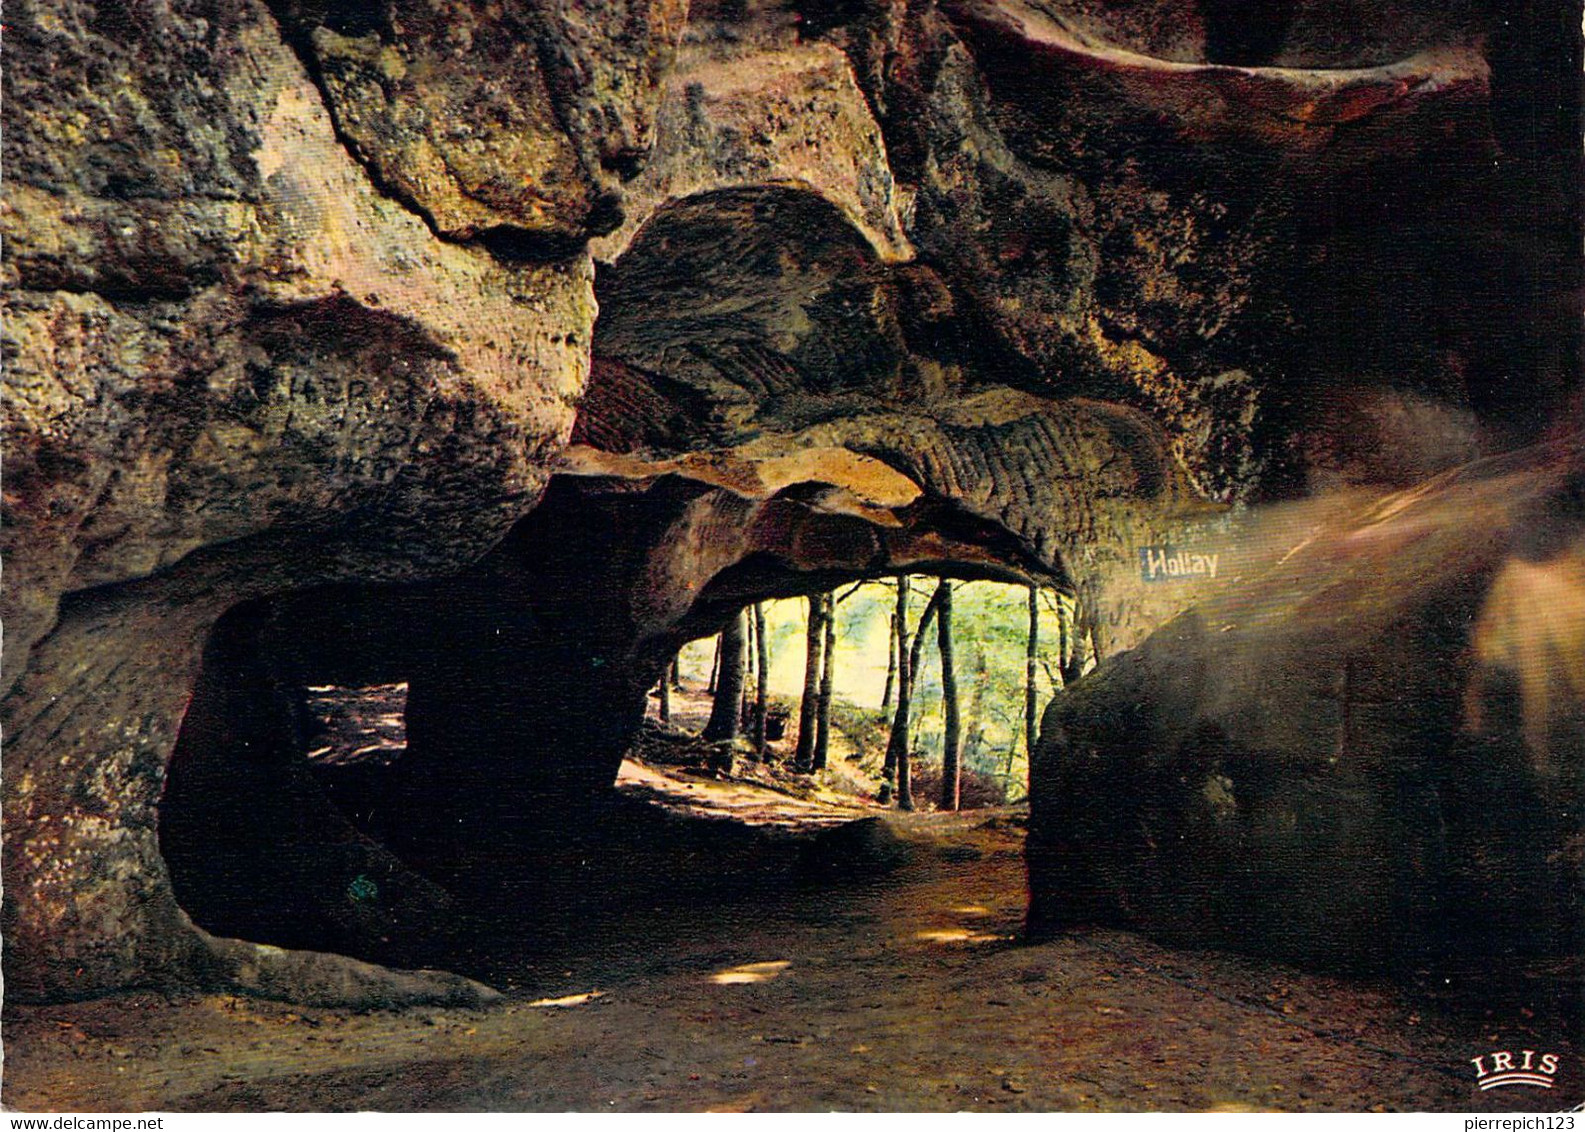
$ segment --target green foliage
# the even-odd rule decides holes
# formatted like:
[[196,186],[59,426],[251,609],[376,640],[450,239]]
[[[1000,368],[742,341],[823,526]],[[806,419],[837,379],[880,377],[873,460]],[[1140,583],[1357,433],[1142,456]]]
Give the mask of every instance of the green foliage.
[[[1004,782],[1008,800],[1017,801],[1027,794],[1028,755],[1024,735],[1024,699],[1029,592],[1024,586],[990,582],[954,582],[953,626],[963,734],[960,742],[964,767]],[[878,770],[887,735],[881,704],[886,675],[891,615],[895,606],[895,578],[838,590],[846,598],[837,605],[833,726],[862,752],[860,765]],[[772,691],[797,703],[802,684],[807,606],[802,598],[766,602]],[[913,710],[913,748],[923,760],[940,765],[944,731],[940,663],[932,626],[921,654],[921,670],[916,676]],[[1061,688],[1060,621],[1064,611],[1071,626],[1075,614],[1073,598],[1051,590],[1041,591],[1036,689],[1041,710]],[[683,654],[683,672],[701,682],[708,677],[713,641],[690,644]],[[936,584],[935,577],[910,577],[909,630],[910,638]]]
[[[1027,793],[1028,753],[1025,748],[1023,722],[1028,620],[1026,587],[990,582],[956,583],[953,624],[963,729],[962,748],[963,766],[1002,780],[1009,800],[1019,800]],[[944,730],[939,659],[934,649],[927,651],[921,672],[916,675],[916,725],[914,747],[927,759],[940,761]],[[1042,607],[1038,647],[1055,673],[1058,636],[1057,613]],[[1057,689],[1044,666],[1037,666],[1036,687],[1042,707]]]

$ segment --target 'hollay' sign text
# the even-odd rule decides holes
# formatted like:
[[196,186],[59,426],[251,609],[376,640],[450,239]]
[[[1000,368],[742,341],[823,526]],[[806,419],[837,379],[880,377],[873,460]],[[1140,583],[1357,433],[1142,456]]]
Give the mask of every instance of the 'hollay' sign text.
[[1200,553],[1167,546],[1140,547],[1138,551],[1142,579],[1147,583],[1215,579],[1218,573],[1220,555],[1213,553]]

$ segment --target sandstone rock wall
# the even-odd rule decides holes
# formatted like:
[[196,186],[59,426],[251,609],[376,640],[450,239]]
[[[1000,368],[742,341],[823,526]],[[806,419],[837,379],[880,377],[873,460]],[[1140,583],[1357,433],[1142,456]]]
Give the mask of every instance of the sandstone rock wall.
[[1180,942],[1237,948],[1336,966],[1409,970],[1428,962],[1577,952],[1585,917],[1582,839],[1585,701],[1576,685],[1581,541],[1579,441],[1574,440],[1477,463],[1410,491],[1281,524],[1290,551],[1277,563],[1227,578],[1205,600],[1130,653],[1113,659],[1049,706],[1034,767],[1029,855],[1032,927],[1042,932],[1094,920],[1138,926]]
[[531,504],[548,478],[543,457],[565,440],[586,371],[594,307],[586,259],[524,266],[437,237],[419,217],[381,194],[338,139],[320,93],[262,5],[20,6],[7,88],[5,239],[10,310],[6,323],[7,498],[6,913],[10,984],[18,994],[77,993],[204,974],[196,935],[172,902],[154,832],[161,779],[210,625],[230,606],[256,596],[347,578],[410,578],[457,568],[486,551]]
[[[416,901],[348,914],[332,877],[308,899],[325,944],[408,964],[426,958],[413,921],[450,900],[435,877],[466,887],[470,847],[382,846],[301,773],[279,731],[279,692],[318,668],[413,670],[415,751],[408,803],[425,794],[424,745],[454,762],[459,784],[435,812],[502,823],[521,800],[600,788],[664,651],[756,595],[908,567],[1039,575],[1081,592],[1105,652],[1129,649],[1196,599],[1138,582],[1138,546],[1236,538],[1221,508],[1338,486],[1405,483],[1525,440],[1564,418],[1577,389],[1578,226],[1572,119],[1545,109],[1578,66],[1545,5],[1503,24],[1481,7],[1393,3],[1365,28],[1357,5],[1297,0],[1268,21],[1232,3],[969,0],[821,5],[767,0],[298,2],[23,3],[10,7],[4,157],[6,495],[5,912],[7,988],[27,998],[92,994],[134,984],[223,986],[320,999],[479,994],[467,984],[213,938],[194,927],[173,894],[157,831],[166,782],[201,814],[233,770],[273,799],[250,832],[202,859],[204,821],[172,836],[224,883],[275,822],[298,830],[270,869],[278,896],[324,844]],[[550,688],[543,718],[519,710],[522,687]],[[300,622],[317,654],[283,644]],[[555,609],[598,611],[596,632]]]

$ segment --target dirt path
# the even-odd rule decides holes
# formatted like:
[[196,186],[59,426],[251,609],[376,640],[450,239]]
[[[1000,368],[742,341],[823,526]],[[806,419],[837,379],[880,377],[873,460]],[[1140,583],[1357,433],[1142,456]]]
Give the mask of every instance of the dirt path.
[[[1578,1060],[1568,1058],[1555,1090],[1476,1091],[1467,1057],[1508,1042],[1549,1040],[1491,1023],[1437,1017],[1391,989],[1301,974],[1274,965],[1217,954],[1174,952],[1123,932],[1092,932],[1033,947],[1015,942],[1025,900],[1017,814],[899,815],[896,828],[912,850],[912,862],[885,877],[821,888],[803,887],[740,906],[664,911],[626,921],[629,937],[536,963],[534,985],[490,1012],[419,1010],[354,1016],[221,996],[179,1001],[139,994],[85,1004],[7,1009],[4,1103],[21,1110],[706,1110],[1563,1109],[1585,1098]],[[761,804],[783,818],[792,798],[646,770],[637,785],[696,796],[688,804],[734,811]]]

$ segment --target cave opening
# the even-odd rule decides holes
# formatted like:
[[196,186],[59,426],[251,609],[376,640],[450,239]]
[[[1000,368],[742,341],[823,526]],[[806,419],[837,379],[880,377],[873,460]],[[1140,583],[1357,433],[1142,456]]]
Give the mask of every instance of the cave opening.
[[[160,844],[180,905],[208,932],[410,967],[443,965],[503,986],[529,983],[535,966],[572,950],[609,954],[643,922],[664,936],[667,917],[784,914],[821,885],[873,881],[911,859],[882,814],[955,809],[943,793],[949,709],[941,655],[955,653],[958,804],[1020,839],[1028,777],[1031,712],[1096,661],[1074,596],[985,563],[959,564],[952,579],[933,575],[793,574],[754,554],[717,576],[670,631],[622,655],[578,616],[559,626],[498,585],[489,601],[478,577],[434,586],[341,587],[233,609],[215,629],[173,756],[160,808]],[[886,760],[902,694],[896,614],[901,587],[913,679],[902,769]],[[552,786],[471,765],[462,758],[492,744],[515,769],[547,757],[566,773]],[[477,729],[460,738],[451,722],[484,696],[514,724],[507,737]],[[811,610],[836,612],[817,626],[812,707],[803,709]],[[731,683],[733,734],[709,736],[711,711]],[[747,626],[736,680],[722,674],[731,623]],[[757,694],[765,673],[764,744],[759,745]],[[598,734],[587,729],[595,712],[612,718]],[[528,557],[527,542],[507,546],[502,556]],[[808,766],[819,728],[820,767]],[[939,629],[946,604],[950,639]]]
[[[159,806],[159,844],[178,902],[197,925],[213,934],[416,966],[427,965],[448,951],[441,917],[455,902],[439,886],[411,870],[377,838],[376,792],[369,788],[398,774],[406,748],[406,661],[365,638],[319,654],[311,676],[291,643],[298,629],[273,602],[255,602],[236,607],[218,621],[204,650],[201,671],[178,734]],[[326,639],[310,630],[313,649]]]
[[[668,762],[724,767],[792,782],[815,782],[867,802],[889,794],[901,677],[897,610],[899,585],[912,600],[903,643],[914,665],[906,743],[911,765],[911,803],[923,809],[973,809],[1021,803],[1027,797],[1032,715],[1095,663],[1095,643],[1080,621],[1077,599],[1057,589],[999,581],[900,575],[883,579],[861,579],[819,595],[753,603],[724,632],[685,643],[650,692],[643,743]],[[741,700],[736,719],[736,757],[729,765],[708,742],[721,739],[723,680]],[[723,677],[724,662],[742,670]]]

